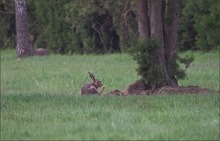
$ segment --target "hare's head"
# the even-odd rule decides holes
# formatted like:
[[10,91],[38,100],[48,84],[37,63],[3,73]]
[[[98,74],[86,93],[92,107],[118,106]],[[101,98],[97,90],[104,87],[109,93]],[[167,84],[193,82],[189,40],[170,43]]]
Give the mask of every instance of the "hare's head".
[[103,86],[100,80],[96,79],[95,79],[94,75],[90,72],[88,72],[89,75],[92,80],[94,85],[98,88],[98,87],[102,87]]

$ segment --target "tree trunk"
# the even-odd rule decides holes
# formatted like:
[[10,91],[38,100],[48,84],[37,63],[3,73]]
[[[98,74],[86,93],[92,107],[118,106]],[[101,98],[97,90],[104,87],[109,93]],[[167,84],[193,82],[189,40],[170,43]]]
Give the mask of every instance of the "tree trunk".
[[[178,41],[178,11],[180,7],[178,0],[168,0],[168,6],[165,0],[150,0],[146,2],[145,0],[137,0],[138,18],[138,30],[140,39],[144,39],[156,40],[160,46],[156,50],[156,56],[152,68],[154,69],[148,71],[156,70],[157,71],[154,77],[155,80],[148,80],[147,84],[148,83],[155,88],[161,87],[166,85],[171,86],[177,86],[178,83],[175,77],[177,73],[176,70],[176,52]],[[170,20],[170,23],[165,22],[165,18],[166,14]]]
[[180,5],[178,0],[169,0],[168,3],[167,9],[168,21],[169,21],[167,27],[166,25],[165,44],[165,53],[166,63],[166,67],[170,80],[170,85],[175,86],[179,85],[174,75],[175,74],[174,71],[173,64],[175,64],[176,60],[176,52],[178,44],[178,17]]
[[15,4],[16,20],[16,50],[18,57],[24,57],[29,56],[33,54],[33,50],[31,42],[29,37],[28,24],[26,9],[26,5],[25,0],[15,0]]
[[157,66],[158,66],[160,70],[159,70],[163,75],[164,79],[163,82],[159,82],[162,84],[156,84],[160,86],[163,85],[167,85],[169,81],[168,72],[167,74],[166,65],[165,55],[164,42],[164,32],[163,25],[162,8],[162,0],[153,0],[151,1],[150,10],[150,28],[151,38],[152,40],[156,40],[159,44],[159,48],[157,50],[157,56],[155,62]]
[[141,40],[146,40],[150,38],[149,24],[147,12],[148,11],[147,8],[147,1],[145,0],[138,0],[137,3],[137,8],[138,12],[137,10],[138,16],[138,30],[139,36]]

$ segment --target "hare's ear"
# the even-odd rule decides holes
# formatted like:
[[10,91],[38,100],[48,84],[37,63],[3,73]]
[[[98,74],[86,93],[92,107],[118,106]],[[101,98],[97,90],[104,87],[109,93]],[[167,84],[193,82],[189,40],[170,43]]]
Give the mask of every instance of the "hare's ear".
[[92,80],[95,81],[95,79],[94,75],[90,72],[88,72],[89,75]]

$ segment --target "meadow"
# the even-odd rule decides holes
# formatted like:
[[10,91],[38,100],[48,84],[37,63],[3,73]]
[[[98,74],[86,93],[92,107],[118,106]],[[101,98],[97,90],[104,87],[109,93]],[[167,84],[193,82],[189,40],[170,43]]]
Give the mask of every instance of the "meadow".
[[[130,140],[151,140],[155,139],[160,140],[219,140],[219,93],[191,94],[184,95],[174,94],[169,94],[157,96],[94,96],[81,96],[79,93],[80,89],[85,82],[90,82],[87,72],[90,71],[106,86],[104,93],[107,93],[114,89],[124,90],[128,84],[132,83],[140,78],[135,71],[136,63],[129,55],[125,54],[93,55],[79,55],[65,56],[53,54],[43,57],[31,57],[24,59],[17,59],[15,50],[3,50],[1,54],[1,140],[11,140],[15,139],[24,140],[39,140],[43,139],[58,140]],[[186,52],[180,54],[183,56],[188,55],[192,55],[196,58],[187,70],[187,79],[179,81],[179,85],[195,85],[219,91],[219,51],[206,53],[198,52]]]

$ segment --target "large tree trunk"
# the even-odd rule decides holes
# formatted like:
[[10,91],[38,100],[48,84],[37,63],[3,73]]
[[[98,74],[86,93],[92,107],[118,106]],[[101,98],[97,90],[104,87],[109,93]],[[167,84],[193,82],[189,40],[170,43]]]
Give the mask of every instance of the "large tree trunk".
[[[176,73],[175,67],[176,63],[176,52],[178,40],[178,19],[179,1],[177,0],[168,0],[168,5],[166,5],[166,1],[164,0],[151,0],[147,1],[143,0],[138,0],[137,2],[138,16],[138,26],[139,38],[142,39],[146,39],[155,40],[158,42],[159,46],[156,51],[156,57],[154,61],[153,68],[158,71],[157,76],[153,76],[159,80],[151,80],[153,81],[147,83],[155,83],[155,81],[156,81],[156,84],[152,84],[152,86],[157,87],[161,87],[166,85],[171,86],[176,86],[178,85],[177,81],[175,77]],[[170,21],[169,23],[165,23],[165,18],[166,14],[169,17]]]
[[31,42],[29,37],[28,24],[26,9],[26,5],[25,0],[14,0],[15,2],[16,21],[16,50],[18,57],[24,57],[29,56],[33,54],[33,50]]
[[137,5],[138,9],[137,7],[138,12],[137,10],[138,18],[138,30],[139,36],[141,40],[146,40],[150,38],[149,23],[148,17],[147,12],[148,14],[147,5],[147,1],[145,0],[138,0],[137,3]]
[[170,78],[170,84],[173,86],[177,86],[178,84],[178,83],[174,75],[174,69],[172,64],[175,64],[176,60],[176,52],[178,44],[178,17],[180,5],[178,0],[169,0],[168,3],[167,9],[167,13],[169,21],[168,25],[166,27],[165,45],[165,49],[166,55],[165,53],[166,63],[166,67],[168,74]]
[[150,10],[150,27],[151,39],[156,40],[159,44],[159,48],[158,48],[156,53],[157,53],[156,63],[160,70],[163,75],[164,79],[164,82],[161,82],[161,84],[156,84],[159,85],[165,85],[169,83],[169,79],[168,74],[166,68],[165,52],[164,45],[164,32],[163,25],[162,8],[162,0],[153,0],[151,1]]

